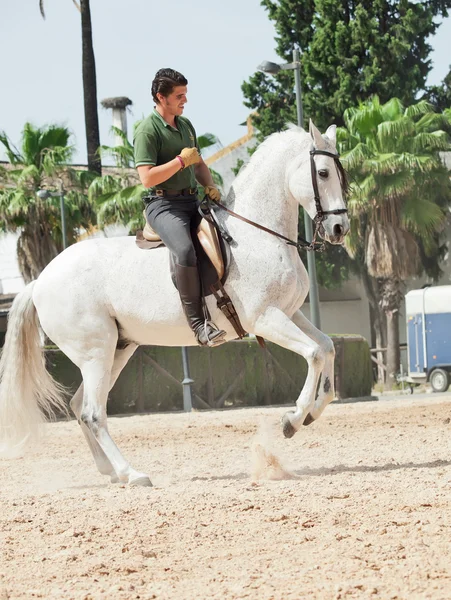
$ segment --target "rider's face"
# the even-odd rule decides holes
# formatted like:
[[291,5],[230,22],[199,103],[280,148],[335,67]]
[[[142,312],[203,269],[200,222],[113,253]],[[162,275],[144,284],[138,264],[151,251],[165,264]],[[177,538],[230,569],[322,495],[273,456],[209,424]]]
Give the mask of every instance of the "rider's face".
[[158,98],[162,107],[164,108],[164,110],[175,116],[179,116],[183,114],[184,106],[187,101],[187,86],[175,86],[170,94],[166,97],[165,97],[158,93]]

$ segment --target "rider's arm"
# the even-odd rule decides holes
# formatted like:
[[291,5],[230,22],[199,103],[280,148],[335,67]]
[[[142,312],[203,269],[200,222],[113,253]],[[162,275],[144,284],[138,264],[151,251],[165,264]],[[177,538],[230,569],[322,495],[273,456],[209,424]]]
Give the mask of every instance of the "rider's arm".
[[210,186],[216,187],[213,181],[211,173],[208,167],[201,157],[200,162],[194,166],[194,171],[196,179],[203,187]]
[[174,158],[174,159],[162,165],[157,166],[151,165],[141,165],[136,167],[142,184],[145,188],[150,188],[162,183],[167,180],[183,168],[179,158]]
[[181,170],[183,166],[179,159],[175,158],[164,164],[157,166],[159,149],[161,144],[158,134],[154,130],[150,129],[150,131],[137,131],[135,135],[134,144],[134,155],[135,163],[141,182],[146,188],[150,188],[160,184],[167,180]]

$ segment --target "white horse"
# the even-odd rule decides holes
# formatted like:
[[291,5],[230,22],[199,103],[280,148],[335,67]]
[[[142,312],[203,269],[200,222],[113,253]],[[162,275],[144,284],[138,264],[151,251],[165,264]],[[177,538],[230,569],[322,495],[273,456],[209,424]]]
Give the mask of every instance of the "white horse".
[[[39,423],[57,407],[64,406],[64,394],[45,369],[39,325],[51,340],[80,368],[83,382],[69,404],[80,424],[100,472],[118,481],[136,485],[151,485],[148,475],[134,470],[121,454],[108,432],[106,407],[108,394],[125,365],[139,345],[185,346],[197,344],[187,324],[177,292],[171,281],[168,250],[164,247],[151,250],[138,249],[133,236],[117,238],[88,240],[71,246],[55,258],[34,282],[30,283],[15,299],[9,315],[9,324],[0,367],[0,451],[18,451],[32,439]],[[221,212],[221,219],[235,241],[226,288],[245,330],[302,355],[308,363],[308,375],[293,412],[286,413],[283,419],[284,434],[289,438],[304,424],[317,419],[334,396],[334,347],[330,339],[307,320],[300,310],[308,292],[308,276],[295,247],[288,245],[282,240]],[[293,240],[297,240],[299,206],[303,206],[313,220],[322,210],[320,232],[323,238],[334,244],[341,243],[349,228],[342,191],[342,182],[336,167],[335,126],[329,127],[324,137],[311,122],[310,133],[296,127],[270,136],[257,150],[235,181],[226,203],[236,212]],[[234,330],[210,296],[207,302],[213,321],[227,332],[227,341],[236,338]],[[320,374],[322,380],[315,400]]]

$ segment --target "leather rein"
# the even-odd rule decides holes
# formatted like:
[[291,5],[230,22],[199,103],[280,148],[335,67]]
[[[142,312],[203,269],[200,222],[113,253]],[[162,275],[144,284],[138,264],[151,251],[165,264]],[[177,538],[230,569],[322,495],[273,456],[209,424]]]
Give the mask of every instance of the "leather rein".
[[[313,238],[310,242],[299,236],[297,242],[290,239],[260,224],[254,222],[234,212],[221,203],[205,197],[199,208],[199,211],[203,217],[212,216],[214,223],[228,243],[234,241],[231,237],[219,223],[216,218],[213,211],[209,210],[211,205],[220,208],[232,216],[265,232],[275,236],[285,241],[287,245],[295,246],[299,250],[304,249],[310,251],[322,251],[324,247],[324,242],[315,242],[322,222],[328,215],[333,214],[337,215],[348,213],[348,208],[325,211],[322,209],[318,186],[316,165],[314,158],[315,155],[325,155],[333,158],[339,177],[343,193],[346,194],[347,190],[347,181],[346,174],[339,159],[339,154],[321,150],[314,149],[310,151],[310,158],[312,182],[316,209],[316,214],[314,220],[315,228]],[[206,203],[207,207],[203,204]]]

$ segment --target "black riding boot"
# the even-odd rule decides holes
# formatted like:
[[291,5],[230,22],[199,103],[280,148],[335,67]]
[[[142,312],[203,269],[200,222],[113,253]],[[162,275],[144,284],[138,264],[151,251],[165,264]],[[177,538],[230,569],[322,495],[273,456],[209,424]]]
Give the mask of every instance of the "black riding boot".
[[185,314],[189,324],[195,335],[197,340],[200,345],[218,345],[227,332],[218,329],[205,319],[202,302],[199,276],[197,267],[183,266],[175,264],[175,273],[177,285]]

